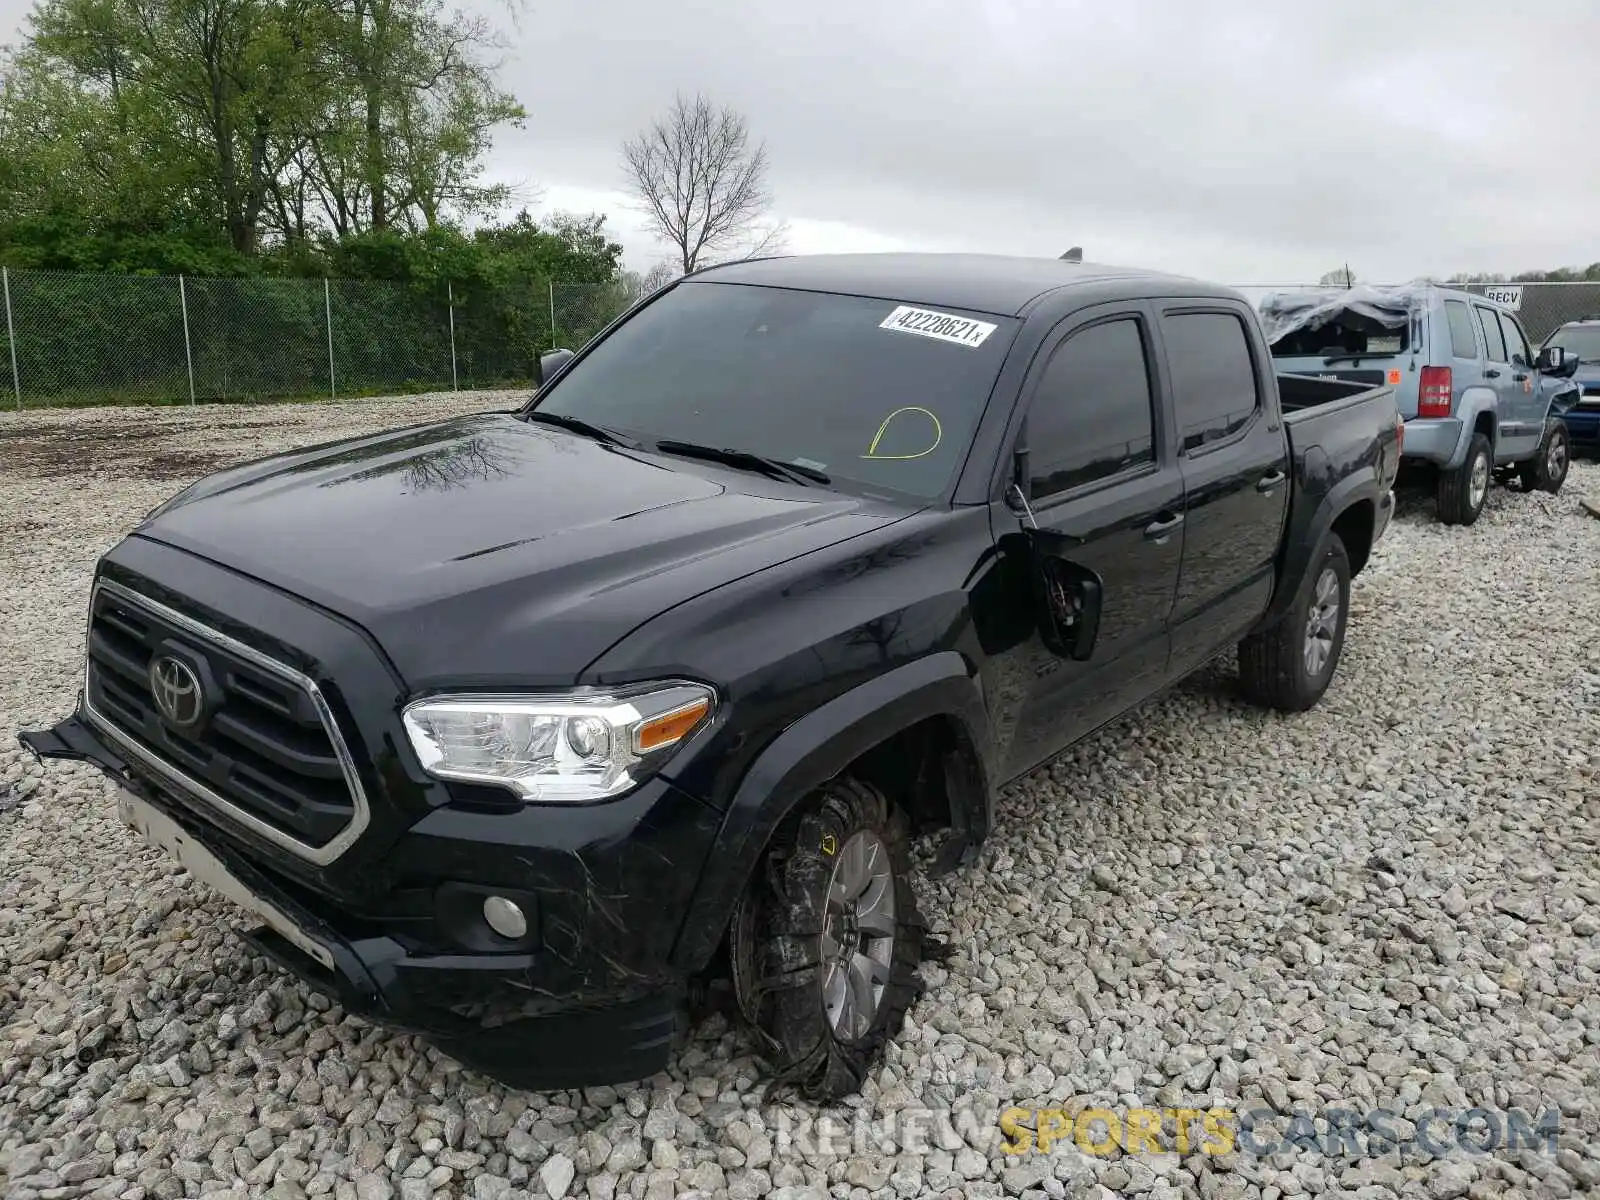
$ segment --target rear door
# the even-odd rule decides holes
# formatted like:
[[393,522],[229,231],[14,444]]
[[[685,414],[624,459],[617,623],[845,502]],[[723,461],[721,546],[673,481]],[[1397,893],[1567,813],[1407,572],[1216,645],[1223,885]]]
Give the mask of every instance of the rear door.
[[1485,359],[1481,368],[1482,383],[1495,391],[1497,412],[1496,460],[1502,462],[1519,450],[1526,439],[1516,415],[1515,395],[1519,385],[1513,383],[1509,352],[1496,311],[1485,305],[1475,303],[1473,307],[1485,345]]
[[[1481,326],[1467,301],[1448,297],[1443,304],[1449,337],[1449,360],[1452,383],[1452,412],[1457,411],[1456,407],[1466,387],[1476,385],[1481,379],[1485,363]],[[1402,409],[1403,415],[1410,419],[1417,411],[1417,392],[1412,389],[1410,411]]]
[[1029,769],[1155,691],[1166,681],[1169,619],[1183,545],[1183,486],[1159,413],[1150,312],[1141,301],[1096,307],[1067,319],[1039,351],[1022,391],[1026,417],[1021,443],[1027,450],[1031,523],[1060,542],[1062,560],[1097,577],[1103,595],[1092,656],[1080,661],[1053,653],[1036,633],[1005,655],[1011,661],[995,664],[1006,681],[995,690],[1022,694],[1010,745],[1003,750],[1008,777]]
[[1173,674],[1184,673],[1239,636],[1266,611],[1274,588],[1276,559],[1288,506],[1289,447],[1276,406],[1267,402],[1272,360],[1261,361],[1246,324],[1246,312],[1219,301],[1203,304],[1172,302],[1162,306],[1159,327],[1166,376],[1172,398],[1185,496],[1184,554],[1173,612]]

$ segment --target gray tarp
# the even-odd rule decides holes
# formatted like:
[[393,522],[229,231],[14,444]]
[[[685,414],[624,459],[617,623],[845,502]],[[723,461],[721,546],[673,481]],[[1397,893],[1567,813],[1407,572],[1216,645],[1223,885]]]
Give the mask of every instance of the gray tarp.
[[1336,318],[1347,327],[1364,328],[1369,332],[1404,328],[1425,309],[1432,286],[1424,282],[1388,287],[1357,285],[1353,287],[1274,293],[1261,300],[1259,311],[1264,333],[1269,345],[1302,328],[1316,329]]

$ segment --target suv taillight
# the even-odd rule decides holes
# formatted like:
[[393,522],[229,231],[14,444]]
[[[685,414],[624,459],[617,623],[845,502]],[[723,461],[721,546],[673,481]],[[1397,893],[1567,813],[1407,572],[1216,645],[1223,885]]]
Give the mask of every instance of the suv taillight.
[[1449,366],[1426,366],[1421,369],[1418,411],[1418,417],[1449,417],[1452,407],[1452,372]]

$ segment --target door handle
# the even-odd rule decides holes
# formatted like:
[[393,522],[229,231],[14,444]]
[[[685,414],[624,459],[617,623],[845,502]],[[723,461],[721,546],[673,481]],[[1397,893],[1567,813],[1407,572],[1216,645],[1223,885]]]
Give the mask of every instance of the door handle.
[[1287,476],[1283,471],[1275,470],[1259,480],[1256,487],[1259,492],[1267,493],[1286,481]]
[[1519,382],[1526,381],[1529,377],[1528,373],[1517,372],[1513,374],[1513,380]]
[[1485,378],[1498,378],[1500,374],[1500,370],[1493,368],[1486,368],[1483,373]]
[[1183,523],[1184,515],[1180,513],[1163,520],[1157,520],[1146,526],[1144,530],[1144,536],[1146,540],[1159,544]]

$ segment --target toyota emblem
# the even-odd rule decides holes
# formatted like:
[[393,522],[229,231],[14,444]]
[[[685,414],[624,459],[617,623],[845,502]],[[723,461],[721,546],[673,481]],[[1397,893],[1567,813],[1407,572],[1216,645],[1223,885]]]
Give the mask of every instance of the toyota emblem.
[[165,721],[178,728],[189,728],[199,723],[204,712],[205,700],[198,675],[192,667],[181,659],[170,655],[155,658],[149,670],[149,681],[155,706]]

